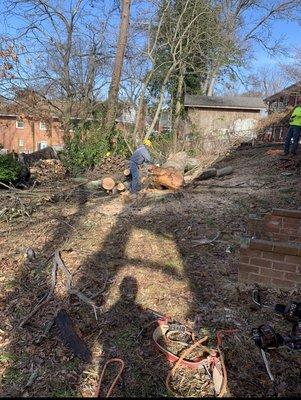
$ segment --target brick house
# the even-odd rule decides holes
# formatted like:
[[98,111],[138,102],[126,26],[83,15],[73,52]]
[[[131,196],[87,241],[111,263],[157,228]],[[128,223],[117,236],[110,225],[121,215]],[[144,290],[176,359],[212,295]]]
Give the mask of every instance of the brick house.
[[0,145],[9,152],[13,151],[19,153],[29,153],[50,146],[58,149],[63,147],[63,132],[60,127],[60,124],[57,118],[53,118],[51,123],[40,120],[41,121],[33,121],[25,118],[21,120],[17,115],[6,112],[2,112],[0,115]]
[[[282,89],[283,90],[272,95],[263,100],[267,103],[268,110],[268,114],[279,113],[286,111],[289,107],[293,107],[297,105],[297,100],[301,95],[301,81]],[[286,136],[289,126],[289,116],[279,119],[279,120],[272,125],[266,135],[267,140],[275,142],[282,142]]]
[[[4,152],[29,153],[46,147],[51,146],[57,150],[63,148],[64,144],[63,139],[63,131],[59,119],[53,114],[51,118],[51,122],[42,120],[26,118],[22,118],[14,112],[2,101],[0,109],[0,148]],[[117,128],[126,133],[133,128],[135,120],[136,113],[134,109],[124,104],[120,116],[116,120],[116,124]],[[75,106],[74,115],[71,120],[76,123],[80,120]],[[99,102],[95,104],[100,107],[103,102]],[[91,121],[91,117],[85,119]]]

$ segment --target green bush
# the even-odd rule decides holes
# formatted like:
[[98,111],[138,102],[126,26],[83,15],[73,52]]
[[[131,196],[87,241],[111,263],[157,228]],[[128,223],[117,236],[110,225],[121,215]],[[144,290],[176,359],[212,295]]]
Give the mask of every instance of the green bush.
[[101,161],[101,160],[108,152],[112,152],[112,136],[116,136],[118,140],[113,152],[127,156],[127,152],[128,152],[126,144],[117,131],[107,132],[101,128],[91,125],[76,126],[74,136],[69,141],[65,143],[65,148],[61,153],[60,157],[65,167],[73,176],[77,176],[81,174],[89,168],[92,168]]
[[0,181],[4,183],[8,183],[18,179],[19,175],[21,171],[21,167],[18,161],[14,159],[13,155],[11,154],[7,154],[5,155],[0,155]]

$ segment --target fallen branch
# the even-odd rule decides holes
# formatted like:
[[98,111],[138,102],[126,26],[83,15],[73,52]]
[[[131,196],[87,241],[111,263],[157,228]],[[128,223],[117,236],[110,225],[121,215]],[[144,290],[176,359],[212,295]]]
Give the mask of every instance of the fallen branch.
[[61,258],[58,250],[56,250],[55,253],[55,260],[59,268],[60,268],[67,278],[66,289],[68,294],[71,295],[75,295],[81,300],[85,303],[89,305],[93,308],[95,319],[98,320],[97,315],[97,311],[100,307],[96,306],[96,304],[90,299],[82,293],[76,289],[72,287],[72,276],[70,272],[65,265]]
[[19,327],[22,328],[39,309],[45,304],[49,301],[53,294],[56,286],[57,280],[57,272],[59,268],[64,274],[67,280],[66,285],[66,290],[69,295],[75,295],[81,300],[92,307],[93,309],[96,320],[97,320],[97,309],[100,309],[100,307],[96,306],[94,302],[82,293],[76,289],[72,288],[72,276],[70,272],[65,265],[60,256],[59,250],[56,250],[54,254],[53,264],[52,271],[52,278],[51,280],[52,284],[50,289],[48,293],[44,295],[42,299],[38,303],[29,315],[20,323]]
[[55,322],[55,320],[56,314],[55,317],[50,320],[46,325],[44,331],[38,338],[35,342],[36,344],[40,344],[43,339],[47,337],[49,333]]
[[207,238],[196,240],[191,240],[191,242],[194,242],[193,247],[201,245],[205,245],[210,244],[217,240],[219,238],[220,234],[220,232],[218,232],[216,236],[212,239],[207,239]]
[[52,273],[52,283],[51,287],[49,291],[39,302],[28,316],[20,323],[19,327],[22,328],[30,319],[33,315],[35,315],[38,310],[45,304],[49,301],[53,294],[57,281],[57,264],[54,258],[53,262]]
[[25,386],[25,388],[27,388],[31,387],[34,382],[37,378],[39,373],[39,370],[37,369],[33,371],[30,376]]

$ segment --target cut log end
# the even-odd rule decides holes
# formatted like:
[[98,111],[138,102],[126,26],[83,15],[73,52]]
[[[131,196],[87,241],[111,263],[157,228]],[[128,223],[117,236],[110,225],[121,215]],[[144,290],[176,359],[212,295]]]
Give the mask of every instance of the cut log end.
[[107,177],[102,180],[102,188],[109,191],[113,190],[113,189],[115,186],[115,182],[113,178]]
[[117,191],[118,189],[118,192],[121,192],[125,190],[126,188],[124,184],[120,182],[120,184],[119,182],[116,186]]
[[128,177],[130,174],[130,169],[126,168],[123,172],[124,176]]

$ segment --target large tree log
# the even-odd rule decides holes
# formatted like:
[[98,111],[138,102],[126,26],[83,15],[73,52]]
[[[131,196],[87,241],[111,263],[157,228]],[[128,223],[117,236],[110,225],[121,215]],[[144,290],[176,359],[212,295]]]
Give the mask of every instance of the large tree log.
[[217,177],[221,177],[227,175],[229,175],[233,173],[233,168],[232,166],[228,166],[217,170],[217,174],[216,175]]
[[185,177],[185,183],[190,183],[194,181],[204,180],[212,178],[225,176],[233,173],[233,168],[232,166],[228,166],[220,169],[212,168],[211,168],[204,171],[200,169],[200,170],[195,172],[195,174],[191,177]]
[[170,167],[169,168],[157,167],[153,166],[150,170],[150,172],[152,176],[152,183],[156,186],[162,186],[166,188],[175,190],[180,188],[183,186],[184,180],[183,174],[179,171],[174,168]]
[[179,152],[175,154],[170,155],[167,160],[163,165],[162,163],[162,168],[174,168],[174,169],[179,171],[183,174],[188,163],[189,157],[186,152],[182,151],[184,152]]

